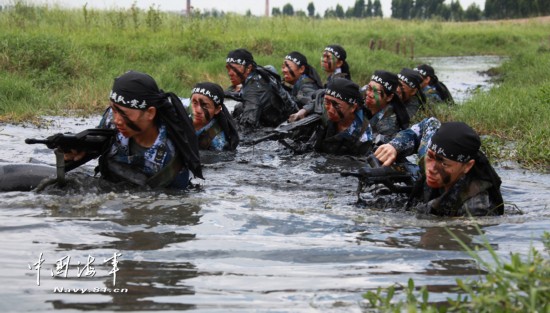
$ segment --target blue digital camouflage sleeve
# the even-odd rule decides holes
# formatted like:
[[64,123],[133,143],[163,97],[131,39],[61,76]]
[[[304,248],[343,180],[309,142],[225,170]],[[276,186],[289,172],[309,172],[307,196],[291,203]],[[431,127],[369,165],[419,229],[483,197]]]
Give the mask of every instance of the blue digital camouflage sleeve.
[[428,143],[433,135],[441,125],[440,121],[433,117],[427,118],[405,130],[400,131],[389,143],[396,149],[398,156],[403,157],[417,153],[419,158],[426,154]]

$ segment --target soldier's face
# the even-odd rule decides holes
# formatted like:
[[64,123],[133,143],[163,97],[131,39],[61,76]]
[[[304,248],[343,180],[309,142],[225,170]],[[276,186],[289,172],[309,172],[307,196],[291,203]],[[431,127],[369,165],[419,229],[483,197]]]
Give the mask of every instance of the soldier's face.
[[353,114],[357,105],[356,104],[352,105],[344,101],[328,95],[325,95],[324,100],[325,108],[327,112],[328,118],[332,121],[336,123],[352,118]]
[[282,65],[282,68],[283,80],[288,83],[293,85],[298,80],[305,70],[305,66],[299,66],[295,63],[287,60],[285,60]]
[[208,123],[214,116],[220,112],[221,106],[216,107],[214,103],[210,98],[206,96],[201,94],[196,93],[191,96],[191,102],[193,113],[193,123],[196,130],[200,129]]
[[325,72],[329,73],[333,73],[336,69],[337,68],[342,66],[344,62],[335,57],[332,53],[325,51],[322,56],[321,59],[321,66]]
[[250,72],[248,71],[247,73],[247,68],[243,65],[238,64],[234,63],[227,63],[226,66],[227,72],[230,79],[232,85],[235,86],[244,83],[245,80],[247,76]]
[[381,84],[371,81],[367,86],[365,101],[366,106],[371,112],[371,113],[375,114],[379,111],[387,106],[393,95],[386,95],[383,89]]
[[468,173],[475,163],[475,161],[471,160],[466,163],[463,163],[448,159],[437,154],[432,149],[428,149],[425,159],[425,166],[426,182],[429,187],[436,189],[443,188],[448,191],[461,177]]
[[413,96],[416,94],[417,90],[416,88],[412,88],[404,82],[400,81],[400,87],[402,88],[398,88],[401,99],[404,102],[408,101]]
[[133,109],[118,105],[113,102],[110,103],[113,115],[113,121],[118,131],[125,137],[130,138],[140,134],[146,129],[154,125],[153,121],[157,110],[153,107],[150,107],[145,110]]

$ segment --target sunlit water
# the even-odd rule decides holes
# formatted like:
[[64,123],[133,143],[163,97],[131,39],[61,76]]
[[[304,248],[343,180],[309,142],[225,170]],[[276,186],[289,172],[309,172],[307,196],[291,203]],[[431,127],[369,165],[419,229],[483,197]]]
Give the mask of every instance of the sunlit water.
[[[202,312],[361,312],[365,305],[362,296],[366,291],[414,279],[417,286],[428,285],[435,300],[445,299],[455,278],[479,274],[479,268],[445,229],[450,229],[471,246],[486,239],[504,259],[512,252],[527,253],[530,247],[541,248],[541,234],[549,228],[550,176],[516,169],[496,168],[503,179],[502,193],[507,203],[517,205],[524,213],[477,220],[485,236],[480,236],[473,221],[466,219],[419,219],[413,213],[355,206],[356,179],[340,177],[339,171],[354,169],[362,163],[357,160],[316,155],[293,156],[276,142],[265,142],[253,147],[240,147],[235,154],[203,154],[205,180],[193,180],[201,187],[184,193],[161,193],[118,186],[111,190],[92,177],[94,163],[87,164],[69,175],[69,185],[62,189],[51,187],[42,192],[2,192],[0,227],[2,238],[0,246],[0,276],[3,288],[0,294],[0,312],[22,312],[58,310],[75,311],[147,311],[194,310]],[[58,132],[81,130],[95,126],[99,117],[89,119],[55,118],[47,129],[1,124],[0,136],[4,147],[0,159],[5,162],[54,164],[54,155],[47,147],[23,144],[24,138],[45,136]],[[478,66],[462,77],[471,81],[478,78],[477,70],[487,70],[481,57]],[[103,262],[117,254],[117,275],[111,273],[114,267],[111,262]],[[95,258],[92,266],[95,273],[87,266],[89,256]],[[36,265],[41,254],[43,262],[39,272]],[[446,85],[455,86],[448,77]]]

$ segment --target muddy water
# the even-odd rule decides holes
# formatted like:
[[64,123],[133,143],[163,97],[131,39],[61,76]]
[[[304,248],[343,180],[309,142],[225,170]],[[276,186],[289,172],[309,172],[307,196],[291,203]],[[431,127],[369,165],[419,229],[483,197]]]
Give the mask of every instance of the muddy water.
[[435,69],[435,73],[439,80],[447,86],[453,97],[456,102],[461,103],[469,97],[475,90],[486,91],[492,86],[489,82],[491,78],[488,74],[488,70],[497,66],[502,63],[504,59],[498,56],[463,56],[461,57],[439,57],[421,58],[417,61],[430,64]]
[[[355,206],[355,179],[340,177],[339,171],[353,169],[361,163],[357,160],[316,155],[293,156],[277,143],[265,142],[254,147],[240,147],[236,153],[203,155],[205,180],[194,180],[200,187],[184,193],[161,193],[102,184],[92,177],[94,164],[90,163],[71,173],[66,188],[47,188],[42,192],[7,192],[1,194],[0,216],[0,276],[3,288],[0,292],[0,312],[63,311],[144,311],[257,312],[360,312],[365,307],[361,295],[369,290],[414,278],[417,286],[426,285],[434,292],[432,300],[445,299],[455,278],[478,274],[478,268],[445,229],[450,229],[471,246],[483,240],[472,221],[463,219],[420,219],[410,213]],[[511,252],[527,253],[530,246],[541,247],[540,239],[550,220],[547,206],[550,202],[550,176],[506,167],[496,167],[503,180],[503,196],[508,203],[517,205],[524,213],[492,218],[484,218],[477,220],[485,237],[503,258]],[[4,146],[0,161],[55,164],[53,153],[44,147],[23,144],[24,138],[44,136],[58,132],[81,130],[95,125],[100,117],[84,119],[55,117],[47,128],[1,125],[0,137]],[[470,80],[478,79],[477,70],[487,70],[481,58],[478,67],[469,72]],[[111,262],[115,255],[118,263]]]

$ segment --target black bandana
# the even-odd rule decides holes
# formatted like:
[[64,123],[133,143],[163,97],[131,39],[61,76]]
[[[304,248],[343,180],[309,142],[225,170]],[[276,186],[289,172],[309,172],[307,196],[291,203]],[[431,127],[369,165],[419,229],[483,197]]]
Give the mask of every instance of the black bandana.
[[435,75],[434,68],[427,64],[423,64],[418,66],[413,69],[414,70],[418,72],[424,77],[431,77]]
[[390,72],[379,70],[378,70],[374,72],[374,73],[371,77],[371,81],[381,84],[386,94],[389,95],[395,92],[398,85],[398,76]]
[[362,101],[361,95],[359,90],[359,86],[353,82],[347,79],[343,78],[335,78],[329,82],[325,91],[325,95],[328,95],[344,101],[351,105],[356,104],[361,105]]
[[410,87],[410,88],[415,89],[419,88],[423,80],[422,76],[418,72],[408,68],[403,68],[399,74],[398,75],[399,80],[400,80]]
[[347,54],[343,47],[342,47],[339,45],[330,45],[326,47],[325,47],[324,51],[329,52],[335,56],[337,58],[344,61],[346,60]]
[[168,96],[158,88],[157,84],[153,78],[147,74],[134,71],[129,71],[114,80],[114,83],[109,97],[111,101],[121,106],[134,109],[144,110],[149,107],[158,105],[165,101]]
[[444,157],[458,162],[465,163],[472,159],[475,159],[478,154],[481,144],[480,138],[476,132],[468,125],[462,122],[446,122],[448,123],[443,123],[433,136],[428,144],[428,148],[435,152],[437,154]]
[[233,63],[246,66],[246,65],[255,64],[252,54],[248,51],[248,50],[240,48],[242,49],[237,49],[229,52],[226,61],[226,63]]
[[224,92],[221,86],[214,83],[208,82],[203,82],[201,83],[197,83],[193,89],[191,94],[201,94],[211,99],[214,103],[216,107],[220,106],[224,101]]
[[308,65],[307,58],[302,54],[298,52],[294,51],[285,56],[285,60],[288,60],[294,63],[298,66],[306,66]]

